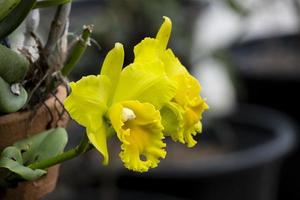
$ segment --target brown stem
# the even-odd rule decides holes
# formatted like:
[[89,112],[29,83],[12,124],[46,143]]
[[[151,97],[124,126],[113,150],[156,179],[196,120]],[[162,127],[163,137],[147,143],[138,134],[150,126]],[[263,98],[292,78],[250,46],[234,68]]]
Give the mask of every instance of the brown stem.
[[[55,16],[52,22],[49,35],[48,34],[48,39],[44,49],[44,55],[47,57],[51,59],[51,57],[51,56],[54,52],[55,48],[58,47],[58,51],[61,52],[65,52],[64,49],[66,48],[57,45],[59,40],[60,41],[65,41],[67,36],[67,30],[69,22],[69,18],[71,7],[71,3],[69,3],[62,5],[58,6]],[[52,64],[50,59],[50,63],[48,64]],[[63,42],[64,44],[67,42]],[[54,70],[57,71],[58,69]]]

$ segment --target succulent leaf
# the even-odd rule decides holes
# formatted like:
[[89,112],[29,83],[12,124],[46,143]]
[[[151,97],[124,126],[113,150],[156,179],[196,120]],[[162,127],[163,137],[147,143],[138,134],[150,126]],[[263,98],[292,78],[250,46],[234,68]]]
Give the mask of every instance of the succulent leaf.
[[1,154],[0,161],[0,168],[2,172],[6,170],[6,173],[1,173],[0,182],[1,185],[10,185],[13,180],[11,177],[18,176],[22,179],[29,180],[29,181],[38,179],[47,172],[43,169],[32,169],[28,167],[31,163],[43,160],[57,155],[63,152],[68,139],[66,130],[62,128],[57,128],[55,129],[51,129],[38,134],[32,137],[18,142],[4,149]]
[[22,108],[25,104],[28,96],[26,91],[20,84],[19,86],[18,93],[13,93],[11,87],[9,83],[8,83],[0,77],[0,113],[10,113],[15,112]]
[[22,0],[0,0],[0,21],[8,15],[21,1]]
[[29,62],[25,57],[21,55],[2,45],[0,45],[0,77],[2,77],[6,82],[11,83],[15,83],[21,81],[24,77],[29,67]]

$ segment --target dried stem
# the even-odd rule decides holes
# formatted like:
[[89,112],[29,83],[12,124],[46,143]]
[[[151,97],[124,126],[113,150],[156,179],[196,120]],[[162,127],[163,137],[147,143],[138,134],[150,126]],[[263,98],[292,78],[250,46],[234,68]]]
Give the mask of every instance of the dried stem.
[[24,37],[23,50],[27,51],[30,55],[31,62],[35,62],[39,57],[39,50],[37,46],[37,42],[35,37],[34,34],[39,24],[40,20],[40,16],[39,9],[34,9],[36,10],[32,10],[27,17],[26,22],[24,34]]
[[[66,3],[68,4],[61,5],[57,7],[56,13],[51,25],[50,31],[47,42],[45,46],[44,51],[45,56],[49,58],[50,65],[51,65],[53,61],[51,61],[51,55],[53,55],[55,49],[58,48],[59,53],[64,52],[65,54],[65,49],[67,49],[67,47],[58,46],[58,41],[64,41],[63,44],[66,45],[67,30],[68,28],[70,11],[71,9],[71,3]],[[62,63],[54,63],[59,65],[61,65],[57,67],[61,67]],[[63,55],[64,59],[65,55]],[[54,70],[57,71],[58,69]]]

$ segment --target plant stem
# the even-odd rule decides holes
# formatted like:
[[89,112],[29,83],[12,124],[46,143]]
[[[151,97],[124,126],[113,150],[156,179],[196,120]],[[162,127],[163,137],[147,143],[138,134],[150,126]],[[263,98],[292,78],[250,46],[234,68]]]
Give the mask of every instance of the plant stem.
[[55,6],[68,3],[72,1],[70,0],[45,0],[41,1],[37,1],[34,7],[35,8],[44,8],[48,7]]
[[34,163],[30,164],[28,167],[32,169],[45,169],[60,163],[71,159],[88,151],[92,149],[93,149],[93,147],[89,142],[88,137],[87,139],[86,133],[83,139],[80,143],[79,145],[72,149],[54,157],[44,160]]
[[26,19],[24,34],[24,38],[22,50],[24,50],[28,52],[28,57],[31,61],[33,64],[39,57],[39,52],[38,45],[36,41],[35,36],[33,35],[36,31],[39,25],[40,19],[40,14],[39,9],[33,9],[28,15]]
[[50,31],[47,42],[44,49],[45,56],[50,56],[53,52],[55,48],[57,45],[58,41],[60,41],[60,38],[64,36],[65,30],[68,26],[66,25],[68,24],[71,7],[71,3],[69,3],[58,6],[56,13],[51,25]]
[[62,68],[61,72],[63,76],[67,76],[78,62],[82,56],[86,49],[86,48],[90,41],[89,39],[93,29],[93,26],[91,25],[87,25],[89,26],[84,26],[84,29],[82,33],[80,38],[79,38],[72,51],[67,62],[63,68]]
[[242,16],[247,16],[249,14],[247,10],[241,6],[238,2],[235,1],[237,0],[227,0],[227,5],[228,3],[229,7]]

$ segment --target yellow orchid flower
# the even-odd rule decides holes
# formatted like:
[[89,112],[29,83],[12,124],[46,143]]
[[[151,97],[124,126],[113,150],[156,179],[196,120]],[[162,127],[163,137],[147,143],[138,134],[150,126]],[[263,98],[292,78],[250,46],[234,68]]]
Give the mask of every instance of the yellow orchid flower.
[[156,38],[146,38],[136,45],[134,49],[135,59],[134,63],[139,63],[140,67],[149,62],[154,62],[161,63],[166,74],[170,80],[176,83],[176,93],[170,102],[164,105],[160,110],[162,118],[162,123],[164,127],[164,132],[165,136],[171,136],[174,141],[178,141],[182,143],[186,143],[188,147],[194,146],[197,142],[192,138],[199,132],[201,132],[202,127],[201,120],[203,111],[209,108],[204,99],[203,101],[200,95],[201,87],[199,83],[186,69],[180,62],[178,58],[174,54],[171,49],[167,49],[167,45],[170,37],[172,26],[172,22],[168,17],[164,17],[164,22],[158,32]]
[[135,58],[134,62],[122,69],[124,57],[123,46],[119,43],[109,52],[104,61],[99,75],[83,77],[80,81],[70,83],[72,91],[64,103],[66,108],[73,119],[86,128],[88,139],[104,157],[103,163],[107,164],[109,159],[106,141],[114,132],[122,144],[121,148],[120,157],[126,167],[134,171],[144,172],[151,168],[156,167],[160,160],[166,156],[164,136],[171,136],[173,140],[185,143],[190,147],[197,144],[193,137],[197,132],[201,132],[201,121],[202,112],[209,108],[200,95],[201,87],[197,80],[191,75],[175,56],[171,49],[166,49],[171,32],[172,24],[170,19],[165,16],[165,20],[155,38],[146,38],[134,48]]
[[156,167],[161,158],[165,157],[166,153],[164,149],[165,145],[163,141],[164,137],[160,114],[158,110],[170,101],[175,96],[176,88],[173,81],[169,80],[162,67],[160,62],[153,61],[144,66],[134,63],[126,67],[122,70],[124,55],[123,45],[117,43],[114,48],[107,55],[102,66],[100,75],[95,76],[93,75],[85,77],[75,83],[70,83],[72,91],[63,104],[73,119],[86,128],[88,138],[95,147],[104,157],[103,164],[107,164],[109,159],[106,141],[112,127],[117,134],[117,136],[122,143],[120,156],[125,166],[129,169],[140,172],[144,172],[151,168]]

